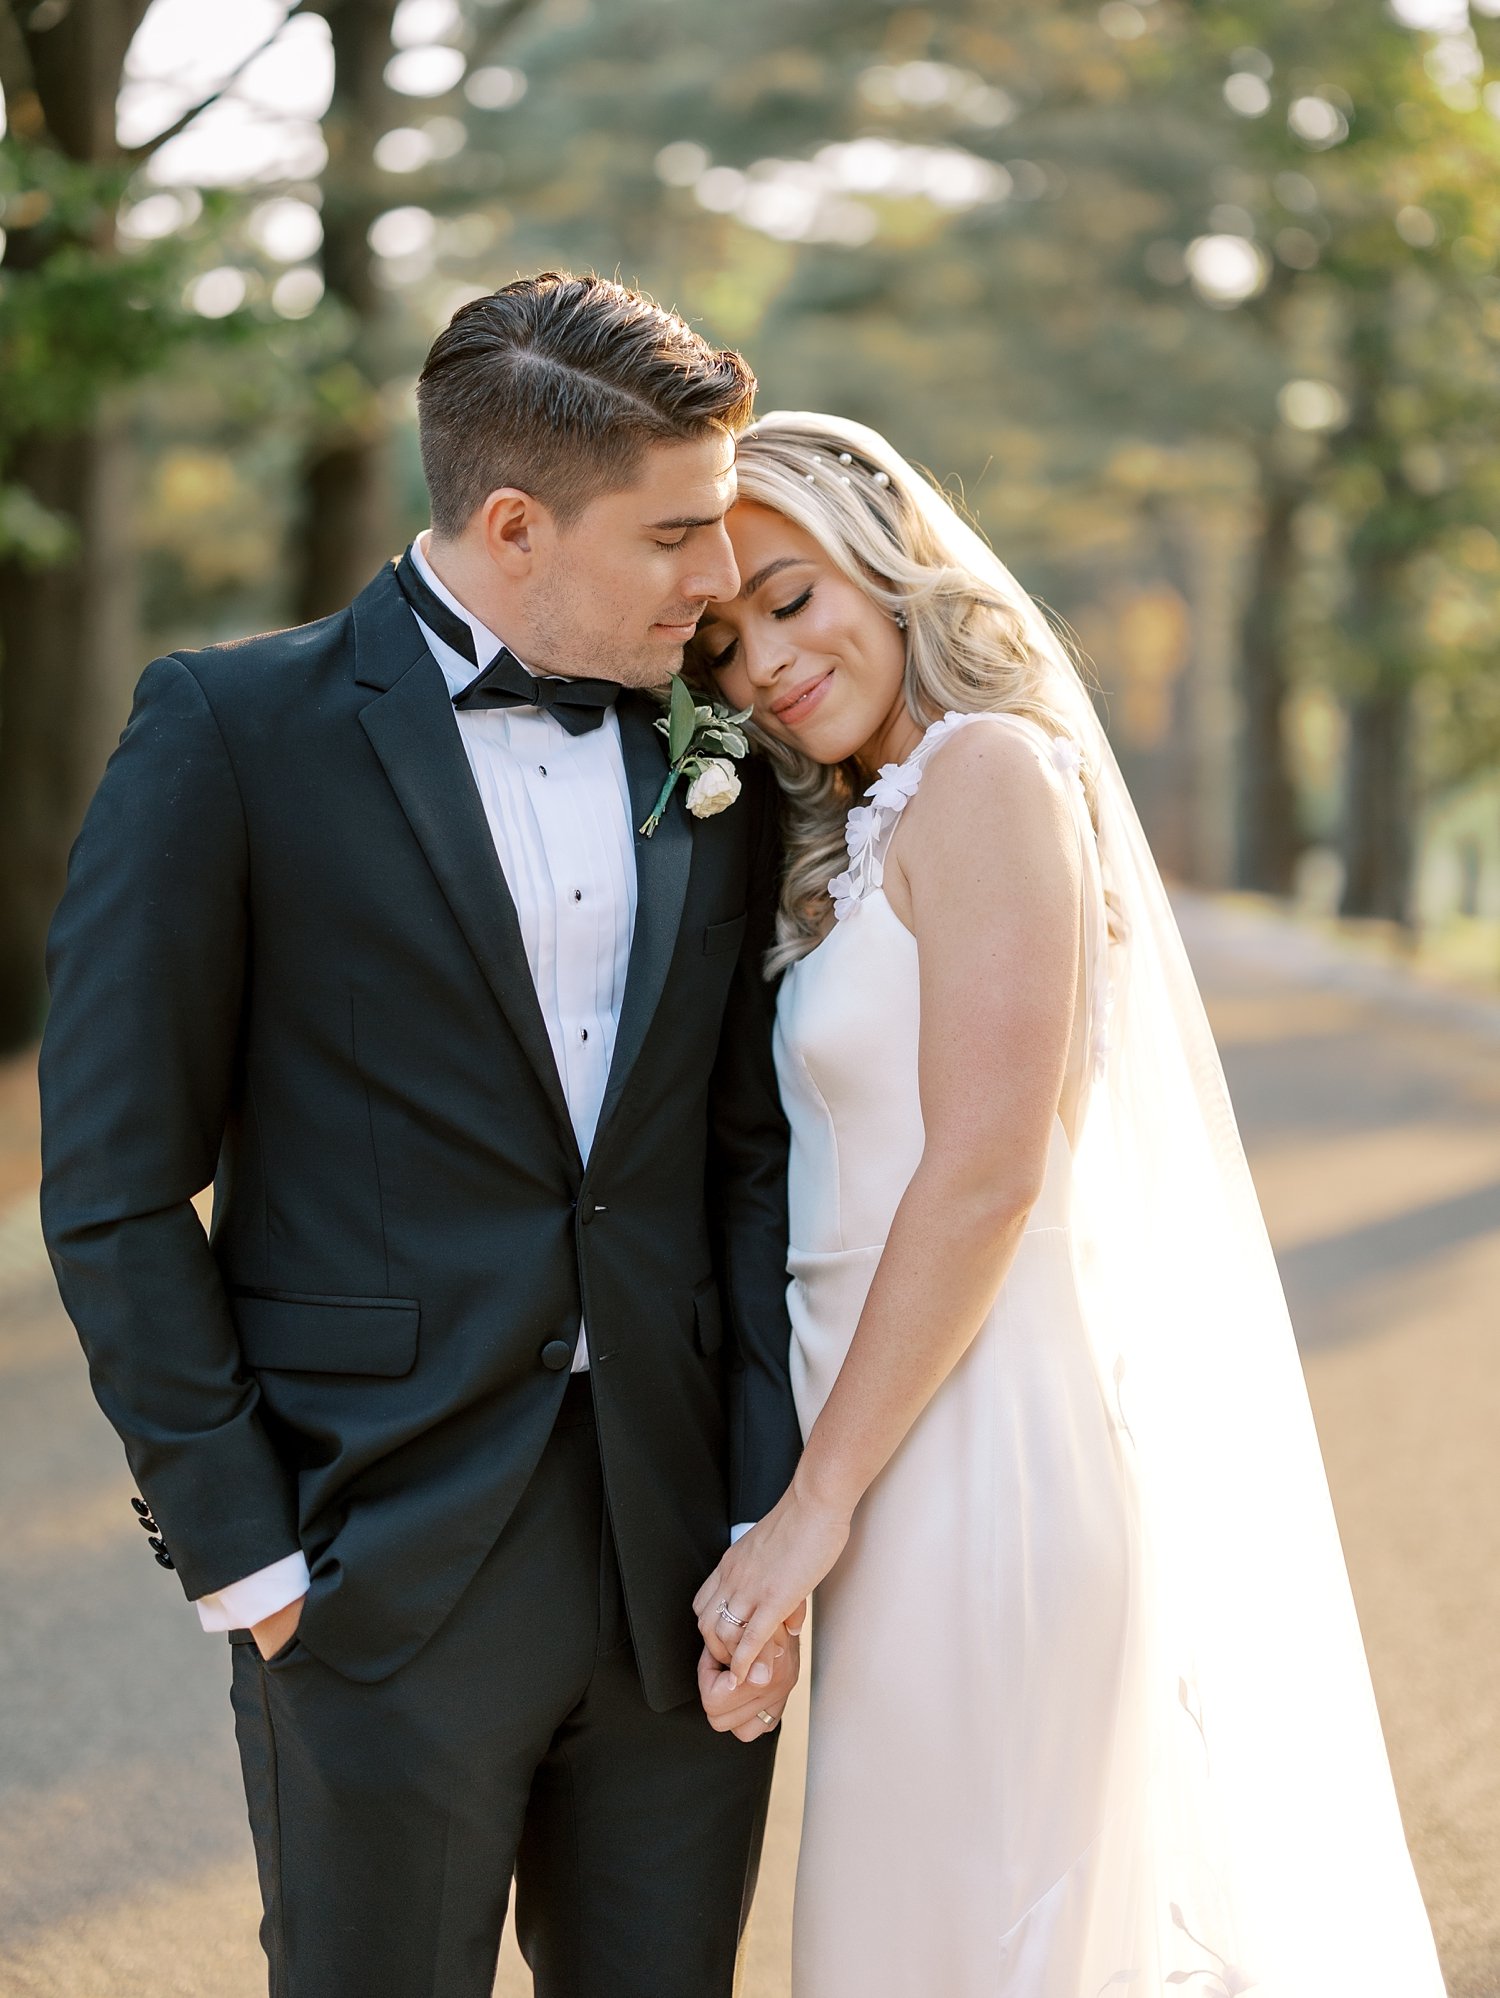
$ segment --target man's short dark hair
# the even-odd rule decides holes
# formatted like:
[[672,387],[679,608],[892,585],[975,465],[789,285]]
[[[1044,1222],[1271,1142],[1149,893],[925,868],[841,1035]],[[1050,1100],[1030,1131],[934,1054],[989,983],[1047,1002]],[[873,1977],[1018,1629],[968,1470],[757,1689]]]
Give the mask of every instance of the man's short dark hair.
[[610,279],[550,272],[518,280],[461,307],[431,347],[417,387],[420,447],[434,525],[440,536],[457,536],[489,493],[507,485],[527,491],[566,524],[599,494],[628,487],[647,448],[655,442],[693,439],[719,429],[733,435],[749,422],[756,382],[739,353],[715,349],[674,313]]

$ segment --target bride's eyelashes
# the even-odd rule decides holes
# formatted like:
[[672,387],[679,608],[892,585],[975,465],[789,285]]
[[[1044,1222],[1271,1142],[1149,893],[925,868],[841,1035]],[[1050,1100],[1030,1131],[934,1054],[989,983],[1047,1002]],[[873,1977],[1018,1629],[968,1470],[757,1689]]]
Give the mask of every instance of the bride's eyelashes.
[[809,586],[803,593],[789,604],[772,612],[772,616],[778,621],[784,621],[794,617],[807,607],[814,594],[813,586]]
[[[811,602],[814,592],[814,586],[810,586],[789,604],[770,612],[775,621],[786,621],[800,614]],[[733,660],[738,644],[738,638],[730,640],[722,651],[703,662],[711,673],[725,670]]]

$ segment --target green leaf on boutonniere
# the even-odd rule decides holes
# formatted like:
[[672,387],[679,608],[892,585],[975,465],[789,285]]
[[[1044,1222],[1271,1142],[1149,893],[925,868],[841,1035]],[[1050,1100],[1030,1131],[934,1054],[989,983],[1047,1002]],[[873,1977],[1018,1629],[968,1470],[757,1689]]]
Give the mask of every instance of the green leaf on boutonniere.
[[749,743],[744,734],[730,722],[726,720],[702,728],[701,735],[704,742],[733,758],[741,758],[748,753]]
[[690,745],[699,720],[696,704],[690,691],[681,677],[675,674],[671,678],[669,709],[668,747],[670,760],[675,764],[684,756]]

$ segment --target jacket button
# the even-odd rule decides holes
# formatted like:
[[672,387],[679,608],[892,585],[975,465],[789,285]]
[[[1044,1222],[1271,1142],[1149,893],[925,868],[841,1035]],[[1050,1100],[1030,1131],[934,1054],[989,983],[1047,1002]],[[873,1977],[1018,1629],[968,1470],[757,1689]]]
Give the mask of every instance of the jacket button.
[[540,1357],[544,1366],[553,1371],[561,1371],[570,1367],[575,1347],[562,1338],[549,1341],[542,1349]]

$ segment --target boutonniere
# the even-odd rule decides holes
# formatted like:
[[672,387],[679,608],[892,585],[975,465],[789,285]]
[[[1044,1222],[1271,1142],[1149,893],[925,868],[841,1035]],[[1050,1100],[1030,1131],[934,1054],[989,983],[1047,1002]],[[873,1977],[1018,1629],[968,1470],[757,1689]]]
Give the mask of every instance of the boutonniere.
[[669,771],[651,815],[638,830],[647,839],[655,832],[679,778],[688,777],[687,808],[694,817],[707,818],[729,807],[740,794],[741,782],[733,762],[747,755],[750,742],[741,729],[752,710],[736,712],[717,702],[699,702],[679,674],[672,674],[665,713],[653,724],[668,740]]

